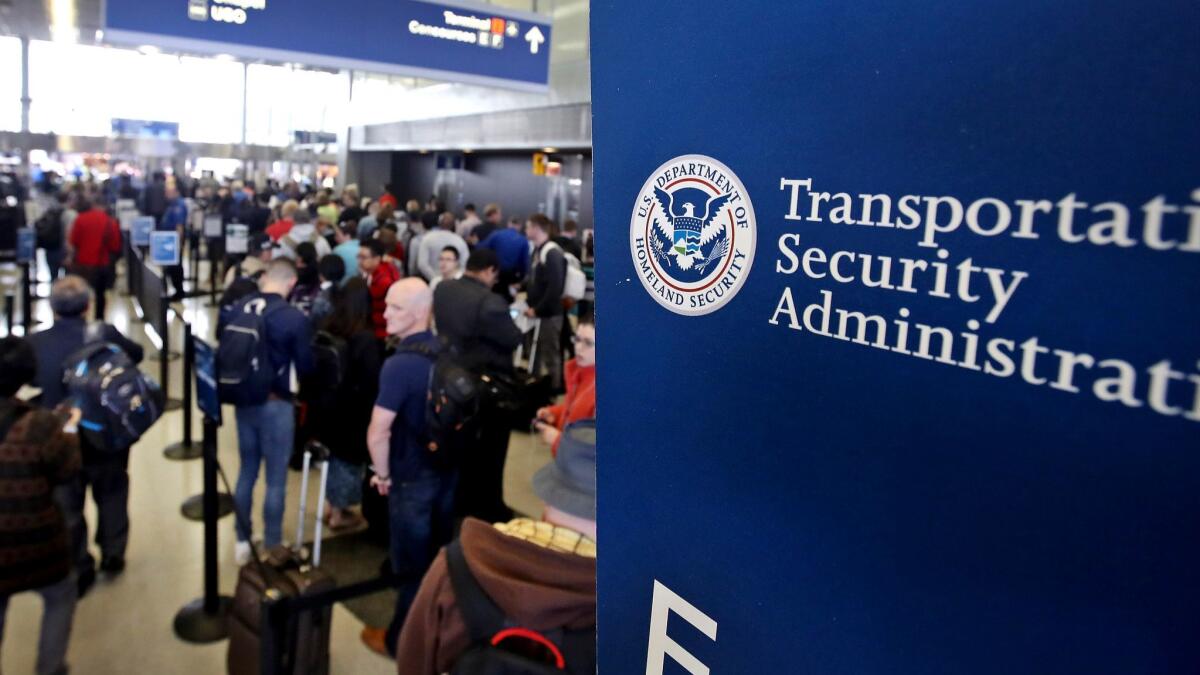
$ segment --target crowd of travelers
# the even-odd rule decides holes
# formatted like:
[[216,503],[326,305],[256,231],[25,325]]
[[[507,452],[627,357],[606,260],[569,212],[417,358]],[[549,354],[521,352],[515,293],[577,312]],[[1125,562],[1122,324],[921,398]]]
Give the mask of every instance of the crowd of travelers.
[[[592,255],[573,221],[560,225],[540,213],[506,220],[498,203],[454,213],[437,199],[399,201],[390,185],[378,199],[365,199],[353,185],[341,190],[206,181],[185,184],[155,173],[140,192],[117,180],[114,186],[60,190],[37,231],[52,277],[53,325],[28,337],[0,339],[0,569],[0,632],[9,595],[27,590],[41,593],[46,605],[37,672],[63,672],[73,609],[101,574],[121,574],[129,530],[129,447],[96,449],[78,428],[79,416],[63,371],[85,344],[104,341],[137,364],[143,349],[104,321],[106,291],[112,286],[123,237],[110,208],[115,198],[131,199],[164,230],[175,230],[212,261],[210,274],[222,287],[216,333],[218,361],[231,359],[241,326],[258,326],[269,373],[222,399],[233,405],[240,461],[235,484],[235,559],[244,566],[282,544],[288,472],[301,448],[328,452],[328,490],[321,517],[335,533],[369,528],[385,540],[398,597],[390,625],[365,627],[361,638],[371,650],[397,660],[400,673],[437,675],[464,659],[485,664],[506,646],[490,639],[515,625],[528,630],[510,648],[526,660],[565,658],[571,673],[594,672],[595,590],[595,326],[592,304],[569,295],[570,271]],[[550,447],[553,460],[534,477],[533,488],[546,505],[544,514],[515,514],[504,499],[504,470],[512,430],[530,430]],[[442,379],[464,372],[487,384],[457,425],[444,426],[432,412]],[[207,238],[195,210],[248,228],[244,251],[225,251],[225,238]],[[84,504],[89,486],[96,504],[98,564],[89,549]],[[164,268],[173,300],[186,296],[183,268]],[[253,498],[260,471],[266,481],[258,535],[254,526]],[[27,385],[41,391],[37,397],[17,396]]]

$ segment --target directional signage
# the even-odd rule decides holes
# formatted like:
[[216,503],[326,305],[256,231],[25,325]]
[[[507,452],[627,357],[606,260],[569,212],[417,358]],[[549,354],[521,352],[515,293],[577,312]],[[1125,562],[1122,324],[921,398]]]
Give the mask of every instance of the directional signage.
[[162,266],[171,266],[180,264],[181,255],[178,232],[172,231],[155,231],[150,233],[150,259],[151,263]]
[[16,231],[16,259],[18,263],[32,262],[36,255],[36,236],[34,228],[18,228]]
[[222,236],[223,232],[223,223],[221,215],[217,214],[206,215],[203,221],[204,236],[210,238],[217,238]]
[[1200,670],[1200,123],[1200,3],[907,0],[618,2],[591,2],[597,271],[599,456],[598,665],[600,674],[960,675],[1196,675]]
[[207,418],[220,425],[222,417],[216,377],[215,351],[213,347],[199,338],[193,337],[195,350],[195,381],[198,407]]
[[231,254],[244,254],[248,252],[248,226],[243,224],[231,223],[226,230],[225,243],[225,252]]
[[336,18],[326,21],[314,18],[330,16],[331,6],[321,0],[162,0],[154,3],[141,0],[106,0],[104,4],[105,40],[126,44],[152,44],[181,50],[237,54],[245,57],[298,62],[312,65],[392,73],[538,91],[548,88],[552,29],[549,16],[463,0],[351,0],[336,5]]
[[131,237],[133,245],[145,247],[150,245],[150,235],[155,227],[155,219],[150,216],[136,216],[132,221]]
[[174,122],[151,121],[119,118],[113,118],[111,122],[112,134],[117,137],[132,138],[147,138],[163,140],[174,140],[178,138],[179,124]]

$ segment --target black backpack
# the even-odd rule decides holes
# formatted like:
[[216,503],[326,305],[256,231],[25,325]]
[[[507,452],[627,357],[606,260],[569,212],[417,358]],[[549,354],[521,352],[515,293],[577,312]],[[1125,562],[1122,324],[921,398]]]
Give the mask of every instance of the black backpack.
[[457,605],[464,618],[472,645],[458,658],[449,675],[593,675],[596,671],[595,628],[572,631],[560,630],[548,635],[514,625],[486,593],[470,571],[461,547],[461,540],[456,540],[445,548],[449,574]]
[[40,248],[52,250],[56,250],[63,247],[63,232],[62,217],[64,210],[60,207],[52,207],[41,216],[35,223],[36,246]]
[[115,452],[130,448],[162,414],[165,403],[165,396],[159,385],[140,371],[129,356],[117,345],[104,341],[99,336],[101,324],[92,324],[87,330],[88,342],[64,361],[68,365],[64,375],[64,385],[82,413],[79,425],[80,432],[95,449],[108,452]]
[[461,458],[477,441],[479,428],[479,414],[485,393],[485,386],[479,374],[464,365],[463,360],[457,351],[445,345],[436,351],[423,344],[401,346],[398,351],[419,354],[433,361],[427,391],[426,414],[426,438],[422,440],[429,451],[430,465],[443,470],[455,468],[460,464]]
[[267,401],[275,374],[266,337],[266,320],[270,312],[266,311],[267,300],[260,295],[256,295],[235,306],[221,332],[216,358],[219,400],[238,406],[259,405]]
[[305,386],[313,395],[307,399],[313,403],[332,402],[340,395],[349,364],[349,355],[347,341],[324,330],[315,332],[312,342],[315,366],[312,373],[305,377]]

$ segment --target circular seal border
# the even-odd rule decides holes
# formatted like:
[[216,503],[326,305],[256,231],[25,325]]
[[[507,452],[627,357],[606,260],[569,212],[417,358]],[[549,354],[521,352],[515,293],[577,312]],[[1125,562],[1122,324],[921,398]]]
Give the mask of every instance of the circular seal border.
[[[630,224],[630,250],[634,269],[644,289],[659,305],[681,316],[703,316],[721,309],[741,290],[752,268],[757,242],[757,222],[752,201],[742,181],[727,165],[709,156],[698,154],[688,154],[675,157],[661,164],[643,184],[637,195]],[[652,282],[641,270],[642,265],[638,255],[638,239],[648,240],[648,229],[653,226],[654,212],[659,206],[653,192],[657,179],[673,166],[688,162],[705,163],[721,171],[741,197],[747,212],[745,220],[749,222],[749,229],[739,232],[733,218],[733,208],[727,205],[723,209],[729,219],[730,231],[730,251],[720,271],[696,288],[689,288],[662,274],[652,256],[647,252],[647,261],[657,280],[685,298],[683,307],[670,302],[656,291]],[[698,308],[691,308],[690,297],[705,292],[725,277],[735,256],[739,238],[745,243],[745,262],[731,288],[717,300]],[[700,177],[688,175],[679,177],[664,186],[668,188],[686,181],[699,182],[714,193],[720,192],[714,185]],[[639,216],[639,207],[647,195],[651,198],[649,211],[643,216]]]

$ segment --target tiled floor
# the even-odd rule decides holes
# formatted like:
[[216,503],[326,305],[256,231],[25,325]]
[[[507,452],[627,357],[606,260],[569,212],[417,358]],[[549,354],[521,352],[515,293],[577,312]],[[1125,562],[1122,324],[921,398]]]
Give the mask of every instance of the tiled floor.
[[[202,564],[202,526],[179,516],[180,502],[202,489],[202,467],[200,461],[176,462],[163,458],[161,449],[182,436],[182,412],[167,413],[134,448],[131,458],[131,534],[126,572],[112,581],[102,578],[78,607],[69,654],[72,672],[87,675],[141,673],[204,674],[224,672],[226,643],[198,646],[182,642],[173,635],[172,620],[179,608],[201,594]],[[10,605],[0,664],[3,672],[15,674],[32,673],[41,612],[40,601],[31,593],[16,596]],[[506,499],[512,507],[527,514],[540,514],[541,505],[529,486],[532,473],[549,460],[549,449],[527,434],[513,434],[505,479]],[[332,673],[395,673],[393,664],[367,651],[359,642],[360,621],[339,605],[333,612]],[[237,569],[233,559],[232,518],[221,520],[219,555],[221,592],[231,593]],[[132,322],[128,299],[110,299],[109,320],[153,350],[139,323]],[[201,299],[185,301],[182,319],[191,322],[197,335],[211,339],[213,312]],[[230,422],[219,433],[219,455],[232,481],[237,468],[236,435]],[[290,538],[295,528],[300,474],[290,471],[285,537]],[[181,362],[171,361],[171,394],[179,396]],[[172,346],[181,344],[182,322],[175,318],[172,325]],[[38,317],[49,322],[49,311],[44,302],[38,306]],[[148,360],[144,367],[157,377],[158,362]],[[89,523],[96,522],[89,506]],[[194,427],[199,439],[199,416]]]

